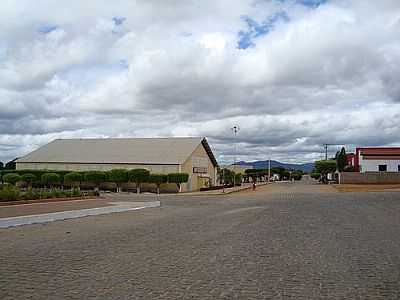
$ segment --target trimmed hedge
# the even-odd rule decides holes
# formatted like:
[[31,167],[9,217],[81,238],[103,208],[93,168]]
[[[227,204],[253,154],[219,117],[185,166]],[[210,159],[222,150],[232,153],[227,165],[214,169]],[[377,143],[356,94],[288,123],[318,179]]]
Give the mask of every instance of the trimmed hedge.
[[167,179],[168,183],[175,183],[177,186],[179,190],[182,183],[184,183],[188,182],[189,176],[187,173],[172,173],[167,175]]
[[98,190],[100,184],[106,181],[107,177],[106,173],[101,171],[89,171],[84,173],[84,181],[91,183],[92,183],[95,185],[95,189]]
[[65,174],[70,173],[70,171],[66,171],[46,170],[6,170],[4,169],[0,171],[0,174],[3,175],[11,173],[16,173],[22,176],[25,174],[33,174],[37,179],[39,182],[43,174],[48,173],[53,173],[58,174],[61,178],[63,181]]
[[119,193],[120,189],[120,185],[123,183],[124,183],[128,182],[129,178],[128,177],[128,171],[125,169],[114,169],[110,171],[108,175],[109,175],[109,180],[117,185],[117,190]]
[[83,176],[84,175],[78,172],[70,172],[64,176],[64,184],[71,186],[79,186],[82,180]]
[[128,173],[129,181],[134,182],[136,185],[136,190],[138,194],[140,194],[141,186],[141,184],[148,181],[150,174],[150,172],[146,169],[131,169],[133,170],[129,170]]
[[29,185],[27,186],[32,186],[32,185],[36,180],[37,182],[37,179],[35,175],[31,173],[26,173],[21,176],[21,180],[27,184]]
[[60,175],[59,175],[55,173],[46,173],[41,176],[41,182],[43,185],[52,187],[53,186],[61,183],[61,179]]
[[153,183],[158,187],[163,183],[175,183],[178,187],[183,183],[187,182],[189,178],[189,174],[183,173],[159,174],[150,174],[149,170],[141,169],[133,169],[129,170],[121,169],[115,169],[107,172],[99,171],[73,172],[69,171],[39,170],[0,170],[0,179],[4,182],[15,184],[20,181],[24,182],[30,187],[57,186],[64,185],[74,187],[78,187],[81,183],[83,184],[87,183],[95,185],[96,190],[102,183],[111,182],[116,183],[118,187],[122,183],[131,181],[136,183],[139,191],[141,183]]
[[157,189],[157,194],[161,193],[160,192],[160,188],[161,184],[169,182],[168,181],[168,175],[162,174],[151,174],[148,179],[149,183],[152,183],[156,185]]
[[17,182],[21,181],[21,176],[19,174],[15,173],[10,173],[2,176],[2,180],[6,183],[8,183],[12,185],[16,185]]
[[[0,202],[12,201],[25,200],[50,199],[55,198],[61,198],[80,197],[84,194],[78,189],[73,189],[69,191],[67,190],[54,189],[46,190],[34,190],[30,188],[25,192],[21,192],[19,189],[9,185],[7,185],[0,189]],[[89,196],[98,196],[93,191]]]

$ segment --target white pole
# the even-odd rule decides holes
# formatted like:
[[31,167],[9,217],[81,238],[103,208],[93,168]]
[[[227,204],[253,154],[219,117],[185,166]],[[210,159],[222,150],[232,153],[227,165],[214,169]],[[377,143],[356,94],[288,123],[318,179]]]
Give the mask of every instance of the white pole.
[[271,160],[269,157],[268,170],[268,184],[270,182],[271,170]]
[[234,143],[234,158],[233,171],[234,179],[233,177],[234,188],[236,187],[235,182],[236,184],[235,180],[236,182],[236,140]]
[[234,126],[233,129],[235,141],[234,142],[234,161],[233,159],[234,163],[233,167],[234,179],[233,177],[234,189],[236,186],[236,175],[235,177],[236,173],[236,150],[237,152],[236,147],[236,126]]
[[236,186],[236,157],[237,153],[236,137],[238,132],[240,128],[236,125],[232,128],[235,140],[234,141],[234,158],[233,171],[234,179],[233,177],[234,189]]
[[225,171],[225,167],[223,167],[222,170],[222,180],[223,190],[222,188],[223,192],[224,194],[225,192],[225,173],[224,175]]

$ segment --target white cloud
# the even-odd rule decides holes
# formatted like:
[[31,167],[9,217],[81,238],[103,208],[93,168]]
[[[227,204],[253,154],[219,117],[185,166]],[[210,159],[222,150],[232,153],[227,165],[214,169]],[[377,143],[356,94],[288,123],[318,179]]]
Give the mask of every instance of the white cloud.
[[[73,1],[63,3],[46,0],[16,2],[7,0],[0,3],[0,38],[3,42],[0,46],[0,160],[7,160],[20,155],[56,137],[205,135],[209,136],[220,158],[232,159],[232,136],[229,128],[236,124],[242,128],[238,138],[241,159],[262,159],[269,155],[285,161],[306,161],[319,157],[322,142],[332,142],[350,145],[398,145],[400,89],[397,83],[400,73],[400,8],[397,1],[351,1],[331,0],[316,9],[307,8],[292,1],[157,1]],[[261,24],[271,16],[283,12],[288,16],[288,22],[278,21],[267,35],[253,36],[254,47],[238,49],[238,32],[248,30],[243,15]],[[114,17],[125,18],[121,24],[115,24]],[[39,28],[52,28],[46,34]]]

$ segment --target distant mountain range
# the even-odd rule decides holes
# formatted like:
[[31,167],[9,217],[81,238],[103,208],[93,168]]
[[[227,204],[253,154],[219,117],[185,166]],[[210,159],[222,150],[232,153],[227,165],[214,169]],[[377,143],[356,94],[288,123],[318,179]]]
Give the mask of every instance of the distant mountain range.
[[[272,160],[271,161],[271,168],[276,167],[281,167],[287,169],[301,170],[304,172],[310,172],[312,171],[314,167],[314,163],[296,164],[283,163],[278,161]],[[251,166],[256,169],[264,169],[268,168],[268,160],[264,160],[266,161],[261,161],[247,162],[243,161],[237,162],[237,165],[246,166]]]

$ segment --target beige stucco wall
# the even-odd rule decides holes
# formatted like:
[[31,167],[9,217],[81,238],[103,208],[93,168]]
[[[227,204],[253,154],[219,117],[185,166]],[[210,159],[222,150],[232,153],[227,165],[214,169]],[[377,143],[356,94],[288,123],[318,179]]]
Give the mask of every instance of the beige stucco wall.
[[173,173],[179,172],[179,165],[148,165],[126,164],[74,164],[52,163],[17,163],[16,167],[18,171],[19,170],[52,170],[59,171],[57,170],[76,171],[89,171],[93,170],[102,171],[108,171],[114,169],[134,169],[143,168],[148,170],[152,173],[164,174]]
[[202,187],[198,185],[202,184],[201,183],[198,178],[202,174],[193,174],[193,159],[197,157],[203,158],[207,160],[207,167],[208,171],[207,174],[210,178],[211,184],[216,186],[216,169],[213,164],[208,155],[202,144],[200,144],[182,166],[181,171],[183,173],[189,173],[189,182],[182,185],[182,191],[197,191]]

